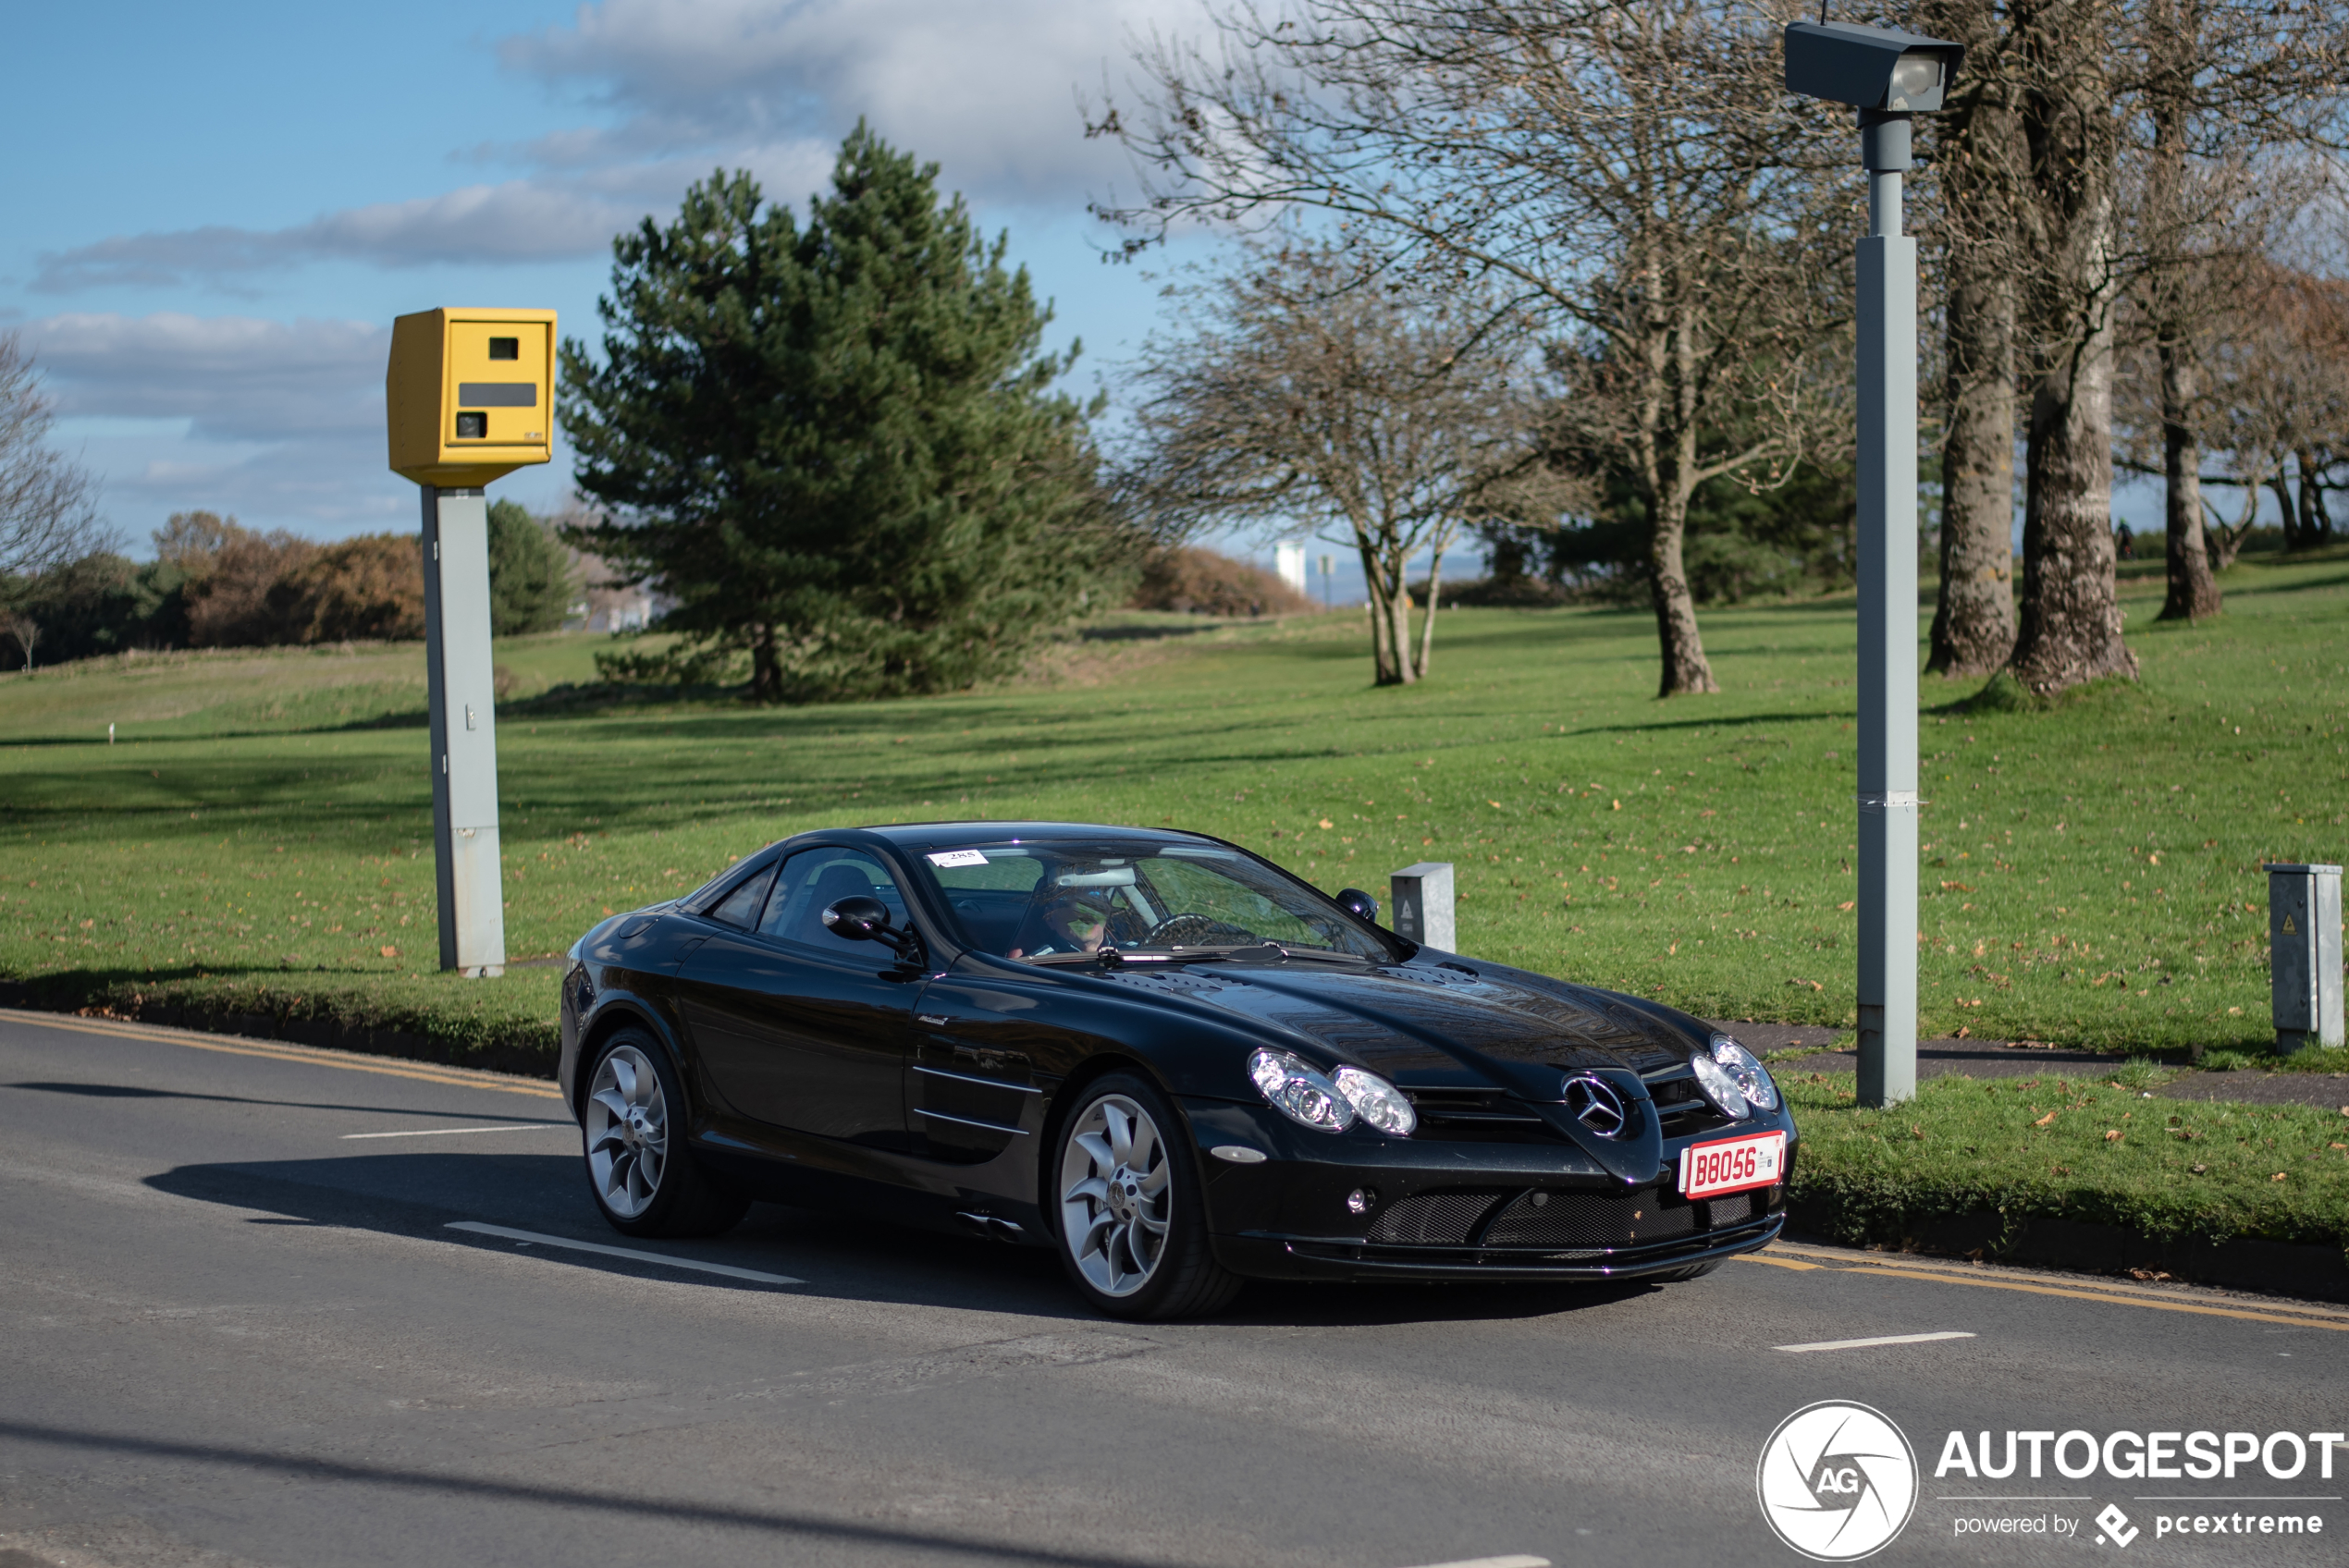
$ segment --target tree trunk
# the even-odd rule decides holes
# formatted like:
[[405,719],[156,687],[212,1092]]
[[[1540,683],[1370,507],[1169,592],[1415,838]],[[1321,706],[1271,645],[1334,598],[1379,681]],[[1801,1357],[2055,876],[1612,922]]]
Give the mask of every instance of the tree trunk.
[[1431,555],[1431,568],[1428,582],[1428,596],[1416,668],[1416,678],[1424,679],[1428,673],[1432,658],[1432,647],[1439,604],[1441,563],[1443,549],[1441,542]]
[[1409,601],[1405,563],[1382,559],[1366,539],[1359,544],[1364,571],[1372,644],[1375,686],[1409,685],[1413,680],[1409,629]]
[[2024,590],[2019,637],[2011,667],[2025,688],[2044,696],[2109,675],[2137,676],[2138,663],[2124,643],[2115,578],[2115,546],[2110,520],[2112,334],[2109,324],[2094,327],[2076,349],[2040,378],[2033,399],[2026,480]]
[[2294,454],[2299,474],[2299,492],[2297,501],[2297,520],[2302,548],[2311,548],[2325,542],[2325,529],[2318,479],[2318,468],[2312,451],[2303,449]]
[[1689,498],[1686,488],[1676,476],[1651,496],[1650,578],[1661,654],[1659,697],[1715,692],[1720,690],[1704,654],[1684,564],[1686,514]]
[[2164,410],[2167,596],[2158,619],[2195,620],[2218,614],[2223,600],[2212,573],[2205,535],[2199,472],[2201,452],[2192,419],[2198,373],[2190,347],[2167,333],[2158,350]]
[[751,698],[755,703],[772,704],[781,702],[781,680],[774,629],[771,624],[761,622],[752,626],[751,646],[753,664]]
[[[2015,645],[2013,463],[2017,423],[2018,210],[2026,161],[2013,84],[1994,72],[1970,84],[1949,116],[1937,116],[1930,132],[1950,210],[1943,232],[1948,279],[1945,334],[1948,427],[1943,450],[1943,499],[1937,598],[1929,638],[1927,670],[1951,677],[1986,675],[2006,664]],[[1969,45],[1982,59],[2000,56],[2002,22],[1996,0],[1922,0],[1920,26]]]
[[1947,311],[1949,423],[1943,456],[1943,502],[1938,598],[1932,624],[1927,670],[1949,677],[1984,676],[2004,666],[2015,648],[2016,626],[2012,577],[2015,308],[2014,283],[1994,261],[1979,269],[1986,276],[1962,278],[1950,287]]
[[2279,502],[2283,550],[2290,552],[2301,547],[2296,510],[2288,470],[2284,465],[2284,459],[2280,459],[2278,469],[2269,481]]
[[2023,128],[2031,159],[2031,200],[2025,211],[2036,292],[2030,319],[2036,348],[2026,464],[2023,594],[2017,644],[2010,668],[2027,690],[2045,696],[2104,676],[2136,676],[2137,662],[2124,643],[2117,592],[2111,511],[2114,316],[2122,285],[2114,251],[2119,131],[2106,72],[2109,55],[2098,15],[2054,4],[2031,6],[2023,18],[2034,78],[2024,98]]
[[2255,473],[2244,482],[2244,505],[2242,514],[2232,529],[2222,525],[2210,544],[2214,570],[2225,570],[2232,567],[2250,530],[2256,523],[2264,481]]

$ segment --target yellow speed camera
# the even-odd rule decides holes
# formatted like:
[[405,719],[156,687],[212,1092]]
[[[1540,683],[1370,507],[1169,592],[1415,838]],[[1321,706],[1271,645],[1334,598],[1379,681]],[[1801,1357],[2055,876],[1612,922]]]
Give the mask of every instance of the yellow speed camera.
[[547,462],[551,456],[557,316],[553,311],[445,308],[397,317],[386,382],[389,468],[419,484],[442,488],[478,487],[523,465]]

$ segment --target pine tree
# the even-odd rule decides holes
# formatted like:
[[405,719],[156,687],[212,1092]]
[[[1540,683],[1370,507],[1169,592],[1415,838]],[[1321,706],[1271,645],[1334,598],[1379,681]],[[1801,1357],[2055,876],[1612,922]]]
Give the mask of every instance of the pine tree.
[[580,590],[579,575],[553,531],[517,502],[500,498],[486,508],[492,631],[498,637],[553,631],[560,627]]
[[1025,269],[1006,270],[1007,238],[982,239],[959,197],[940,201],[935,169],[893,150],[860,124],[842,146],[830,193],[814,198],[804,225],[789,207],[768,204],[748,175],[719,173],[687,192],[676,221],[620,238],[599,364],[574,340],[562,346],[563,409],[580,489],[616,515],[573,538],[670,601],[658,627],[684,634],[667,664],[673,675],[707,674],[746,650],[754,700],[779,701],[958,689],[1013,669],[1036,639],[1077,613],[1105,568],[1126,552],[1099,501],[1084,407],[1049,390],[1075,357],[1039,353],[1050,312],[1035,301]]

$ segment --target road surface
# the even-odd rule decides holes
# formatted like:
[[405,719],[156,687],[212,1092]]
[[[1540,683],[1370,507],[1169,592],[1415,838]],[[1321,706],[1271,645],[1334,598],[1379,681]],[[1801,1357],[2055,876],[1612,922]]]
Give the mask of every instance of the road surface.
[[[1876,1562],[2339,1563],[2349,1530],[2348,1479],[2274,1478],[2246,1462],[2231,1483],[1935,1476],[1950,1431],[2192,1431],[2305,1434],[2349,1427],[2349,1313],[2309,1304],[1790,1245],[1676,1287],[1255,1287],[1213,1321],[1131,1327],[1088,1316],[1045,1254],[762,1206],[724,1239],[639,1243],[603,1227],[584,1185],[574,1128],[545,1083],[129,1024],[1,1012],[0,1568],[392,1564],[1242,1565],[1387,1568],[1490,1559],[1620,1564],[1795,1564],[1756,1502],[1756,1457],[1782,1420],[1814,1401],[1858,1401],[1891,1418],[1920,1461],[1913,1515]],[[2321,1520],[2322,1536],[2195,1536],[2190,1519],[2284,1514]],[[2096,1543],[2106,1504],[2125,1513],[2128,1545]]]

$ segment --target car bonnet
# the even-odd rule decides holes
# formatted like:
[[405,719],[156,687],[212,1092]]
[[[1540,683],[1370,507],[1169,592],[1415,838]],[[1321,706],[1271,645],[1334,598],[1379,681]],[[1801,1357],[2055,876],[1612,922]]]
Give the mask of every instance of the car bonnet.
[[1618,995],[1563,984],[1555,991],[1460,968],[1414,963],[1363,969],[1229,964],[1193,966],[1175,973],[1119,974],[1121,983],[1180,995],[1188,1002],[1243,1015],[1312,1041],[1392,1079],[1411,1084],[1458,1081],[1462,1070],[1541,1099],[1556,1098],[1559,1070],[1619,1069],[1643,1074],[1681,1065],[1694,1044],[1679,1029]]

